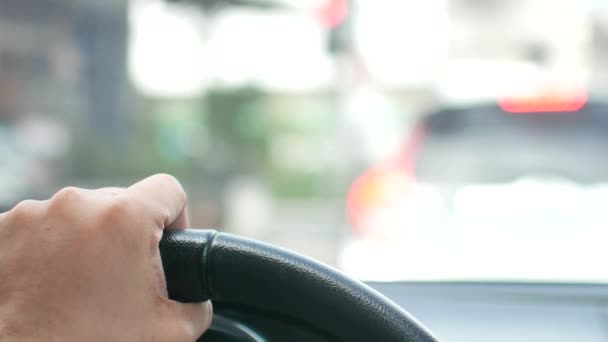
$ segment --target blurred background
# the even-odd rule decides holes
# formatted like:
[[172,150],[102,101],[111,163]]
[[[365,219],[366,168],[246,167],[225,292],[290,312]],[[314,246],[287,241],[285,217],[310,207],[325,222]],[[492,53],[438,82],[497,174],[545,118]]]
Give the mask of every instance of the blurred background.
[[0,0],[0,207],[6,210],[23,198],[45,198],[67,184],[90,188],[112,185],[126,186],[152,173],[165,172],[178,176],[189,194],[192,226],[218,229],[271,242],[320,259],[358,278],[380,280],[428,279],[608,281],[604,266],[608,197],[608,108],[601,102],[608,97],[608,5],[602,0],[438,0],[416,1],[368,0]]

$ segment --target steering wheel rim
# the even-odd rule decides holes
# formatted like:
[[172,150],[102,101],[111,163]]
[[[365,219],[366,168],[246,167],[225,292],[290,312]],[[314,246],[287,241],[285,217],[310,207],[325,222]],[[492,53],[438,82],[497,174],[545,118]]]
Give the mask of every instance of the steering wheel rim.
[[298,320],[322,330],[339,341],[409,341],[416,342],[437,341],[430,331],[403,309],[367,285],[355,280],[328,266],[301,255],[272,245],[229,234],[208,230],[166,231],[159,245],[170,299],[186,302],[203,301],[209,299],[236,307],[241,307],[288,317]]

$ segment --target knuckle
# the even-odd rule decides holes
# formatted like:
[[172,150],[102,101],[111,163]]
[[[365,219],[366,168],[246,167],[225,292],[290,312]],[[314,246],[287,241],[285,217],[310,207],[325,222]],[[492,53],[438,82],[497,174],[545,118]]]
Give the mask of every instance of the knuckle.
[[123,188],[119,188],[113,187],[111,188],[107,188],[99,189],[98,192],[101,192],[109,196],[110,197],[116,197],[124,194],[125,193],[125,189]]
[[32,210],[38,207],[40,203],[40,201],[32,200],[24,200],[15,205],[15,207],[10,211],[14,212],[18,212]]
[[102,220],[104,223],[117,225],[123,222],[129,218],[133,213],[134,209],[132,203],[126,195],[120,195],[113,198],[105,205],[101,211]]
[[159,173],[152,176],[152,177],[160,181],[176,183],[179,184],[179,182],[176,177],[166,173]]
[[75,202],[79,201],[82,197],[82,191],[84,190],[74,187],[66,187],[57,192],[51,199],[52,206],[64,207],[71,202]]
[[187,200],[187,195],[181,184],[178,179],[171,175],[162,173],[161,174],[157,174],[153,176],[162,186],[166,186],[171,187],[176,189],[176,194],[178,200]]
[[27,222],[38,214],[40,210],[41,202],[33,200],[25,200],[20,202],[12,209],[6,214],[8,219],[15,224],[19,225],[19,224]]

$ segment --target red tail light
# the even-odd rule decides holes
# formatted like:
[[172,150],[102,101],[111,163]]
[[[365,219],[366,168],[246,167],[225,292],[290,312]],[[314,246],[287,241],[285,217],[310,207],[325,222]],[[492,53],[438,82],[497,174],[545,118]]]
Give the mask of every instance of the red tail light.
[[538,97],[532,97],[520,99],[504,99],[499,101],[499,105],[502,110],[506,112],[518,114],[552,112],[575,112],[584,107],[587,101],[587,93],[582,91],[576,94],[568,96],[557,94],[550,94]]
[[363,233],[367,233],[374,227],[366,227],[367,217],[383,207],[390,206],[391,202],[396,200],[410,189],[415,184],[414,167],[415,159],[424,135],[422,127],[417,127],[410,136],[402,151],[394,157],[370,169],[357,178],[352,185],[347,196],[347,209],[349,218],[355,230]]

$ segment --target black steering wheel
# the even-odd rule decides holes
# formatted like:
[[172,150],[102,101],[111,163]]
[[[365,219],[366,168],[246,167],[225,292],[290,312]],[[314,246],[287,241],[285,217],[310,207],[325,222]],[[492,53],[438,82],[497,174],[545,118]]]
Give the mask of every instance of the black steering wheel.
[[270,324],[281,325],[283,341],[366,341],[382,342],[409,341],[416,342],[437,341],[430,332],[399,306],[363,283],[349,278],[338,271],[313,260],[281,248],[244,238],[211,230],[190,230],[180,231],[166,231],[160,244],[160,248],[170,299],[186,302],[213,300],[215,313],[211,329],[200,341],[231,341],[274,342],[263,329]]

